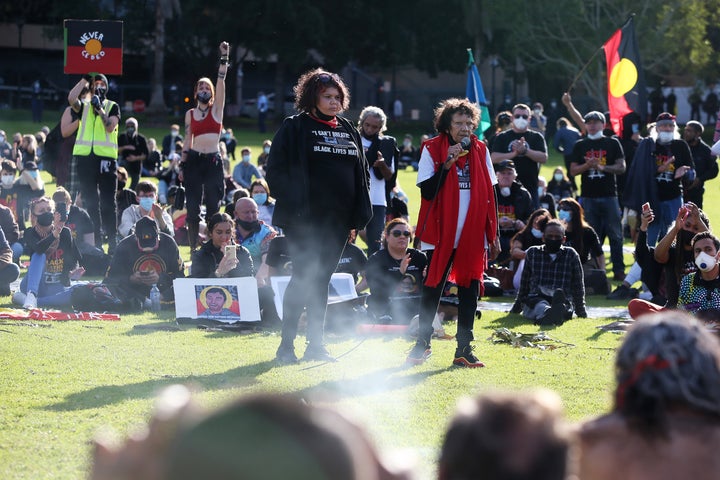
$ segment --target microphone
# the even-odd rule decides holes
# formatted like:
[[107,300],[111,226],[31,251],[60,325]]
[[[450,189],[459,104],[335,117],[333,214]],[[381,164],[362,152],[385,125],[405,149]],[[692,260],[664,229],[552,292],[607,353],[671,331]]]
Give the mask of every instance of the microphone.
[[[469,151],[471,143],[471,138],[469,137],[463,137],[460,142],[460,144],[462,147],[464,151]],[[446,163],[452,160],[453,157],[451,153],[446,159]]]

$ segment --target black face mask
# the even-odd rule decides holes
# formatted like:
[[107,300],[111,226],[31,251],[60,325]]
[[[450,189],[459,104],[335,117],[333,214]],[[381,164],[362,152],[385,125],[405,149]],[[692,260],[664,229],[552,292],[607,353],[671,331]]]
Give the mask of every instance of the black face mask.
[[690,245],[692,242],[692,240],[696,234],[696,233],[681,229],[680,232],[680,241],[682,245]]
[[558,239],[546,239],[544,243],[545,243],[545,250],[549,253],[558,253],[562,245],[562,240]]
[[51,225],[53,221],[53,217],[54,217],[52,212],[46,212],[37,216],[37,223],[41,226],[46,227]]
[[105,100],[106,95],[107,91],[106,88],[98,87],[95,89],[95,93],[101,100]]
[[242,228],[247,231],[253,231],[259,226],[259,222],[258,220],[252,221],[246,221],[237,219],[237,224]]
[[135,128],[131,127],[127,127],[126,130],[127,135],[130,137],[132,137],[133,136],[135,132]]
[[117,188],[118,190],[122,190],[124,189],[126,185],[126,181],[117,180]]

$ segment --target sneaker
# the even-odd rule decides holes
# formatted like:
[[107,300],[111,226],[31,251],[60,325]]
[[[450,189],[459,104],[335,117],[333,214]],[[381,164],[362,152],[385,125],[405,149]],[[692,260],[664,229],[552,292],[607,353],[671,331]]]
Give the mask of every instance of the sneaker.
[[276,353],[276,359],[279,363],[284,364],[294,364],[298,362],[297,356],[295,354],[293,347],[286,347],[282,345],[278,349]]
[[308,345],[305,351],[303,358],[304,361],[316,361],[331,362],[335,362],[338,360],[334,357],[333,357],[323,345]]
[[556,289],[553,295],[552,300],[551,307],[548,313],[548,319],[550,323],[557,325],[562,325],[565,320],[565,316],[567,301],[564,291],[561,289]]
[[407,364],[415,365],[419,365],[423,363],[432,355],[432,351],[429,345],[419,342],[415,344],[415,345],[407,356],[406,361]]
[[453,361],[453,365],[465,367],[470,368],[474,368],[485,367],[485,364],[480,361],[473,353],[473,346],[468,345],[464,347],[458,347],[455,353],[455,357]]
[[37,300],[36,295],[32,292],[28,292],[25,297],[25,300],[23,304],[23,308],[28,309],[32,309],[37,308]]
[[622,284],[616,288],[613,292],[606,296],[607,299],[612,300],[624,300],[629,299],[636,298],[638,294],[637,289],[630,288],[628,285]]
[[14,292],[12,296],[12,303],[16,305],[24,305],[26,297],[26,295],[22,292],[18,290],[18,291]]

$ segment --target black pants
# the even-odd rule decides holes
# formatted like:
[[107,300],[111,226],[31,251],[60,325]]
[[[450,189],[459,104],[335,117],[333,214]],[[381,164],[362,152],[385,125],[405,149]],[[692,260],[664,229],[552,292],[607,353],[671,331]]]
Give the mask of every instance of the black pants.
[[[456,338],[459,347],[466,347],[473,339],[473,328],[477,307],[479,291],[479,280],[473,279],[468,287],[458,286],[458,324]],[[454,251],[443,271],[442,279],[436,287],[423,286],[419,319],[419,329],[418,342],[423,342],[429,347],[433,331],[432,323],[440,301],[446,280],[453,262]],[[426,250],[429,270],[433,257],[434,250]]]
[[115,246],[117,231],[117,213],[116,200],[117,178],[116,174],[117,164],[115,159],[100,157],[92,153],[87,156],[77,156],[77,164],[78,188],[81,195],[83,206],[87,211],[94,225],[95,231],[95,245],[102,245],[101,227],[107,238],[112,250]]
[[307,309],[307,328],[306,337],[309,344],[316,346],[323,345],[324,327],[328,295],[328,284],[342,254],[349,230],[336,221],[324,217],[312,225],[290,226],[284,229],[287,240],[288,249],[292,263],[292,275],[283,298],[282,347],[292,348],[297,332],[299,319],[304,309]]
[[203,202],[206,206],[206,219],[210,218],[213,214],[218,212],[225,193],[225,187],[222,160],[218,153],[202,154],[190,149],[186,160],[183,164],[183,180],[187,205],[187,222],[197,224],[200,219],[200,207]]

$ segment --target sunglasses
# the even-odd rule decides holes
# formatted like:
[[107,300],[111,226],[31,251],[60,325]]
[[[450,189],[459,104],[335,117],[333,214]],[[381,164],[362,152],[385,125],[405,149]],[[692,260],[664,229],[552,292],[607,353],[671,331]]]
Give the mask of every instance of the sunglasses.
[[316,81],[320,83],[325,84],[333,82],[333,77],[331,74],[323,73],[321,74],[320,74],[316,77]]
[[407,231],[395,230],[393,230],[389,233],[391,233],[393,237],[398,238],[402,236],[406,237],[410,237],[411,236],[411,232]]
[[518,114],[513,116],[515,117],[513,118],[520,118],[527,119],[529,118],[528,115],[522,115]]

